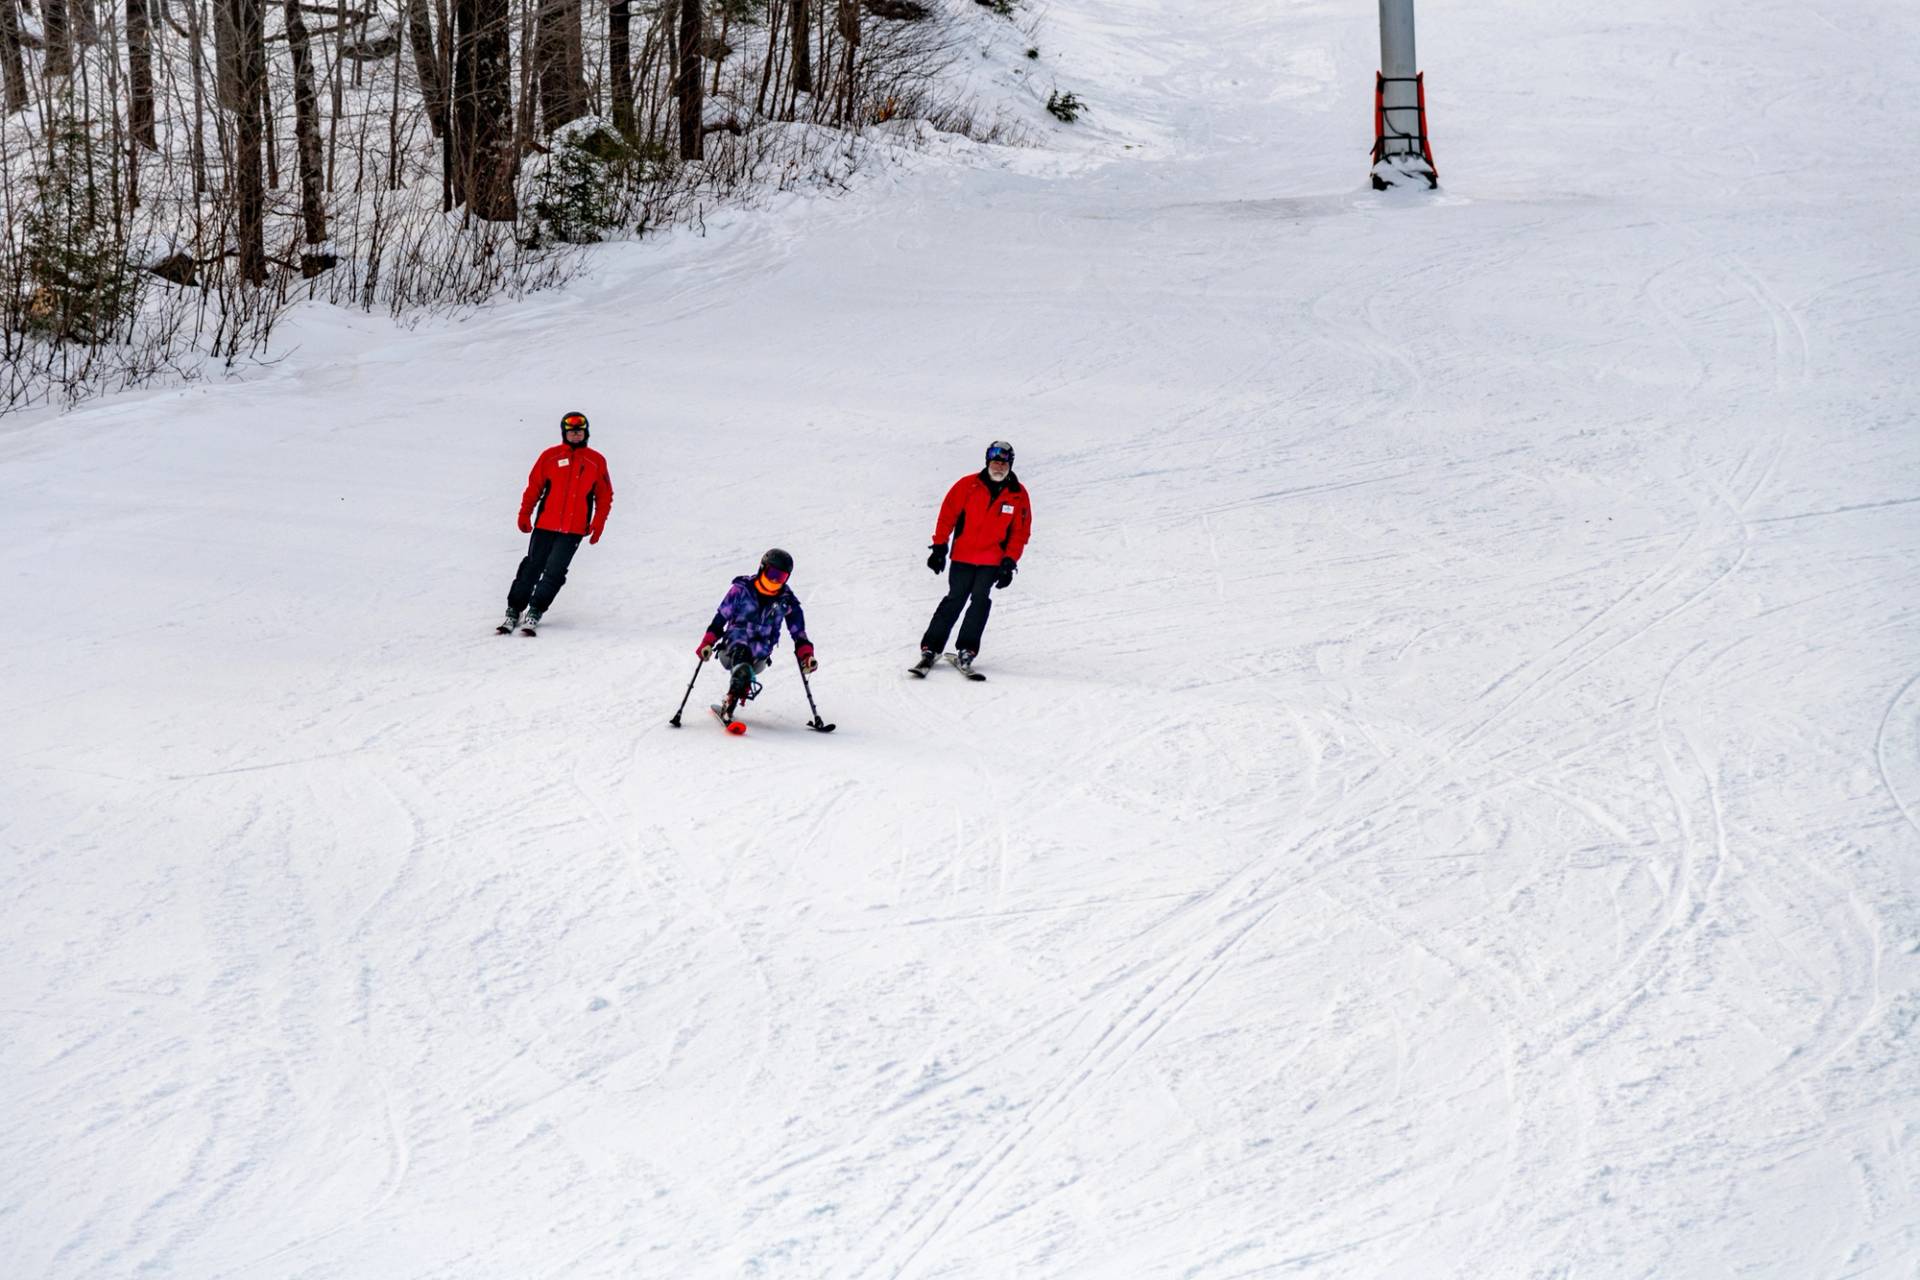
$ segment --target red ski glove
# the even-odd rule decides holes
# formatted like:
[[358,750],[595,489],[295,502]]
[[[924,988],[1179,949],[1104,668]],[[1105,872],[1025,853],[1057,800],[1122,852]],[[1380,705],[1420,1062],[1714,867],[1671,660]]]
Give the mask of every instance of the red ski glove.
[[596,527],[590,534],[588,540],[590,545],[595,544],[599,541],[602,534],[602,529]]
[[532,521],[530,515],[523,514],[518,517],[518,525],[520,532],[530,534],[532,531]]
[[701,642],[697,649],[697,653],[701,661],[706,661],[711,657],[713,649],[719,638],[716,634],[709,631],[705,633]]
[[804,643],[796,646],[796,657],[803,672],[811,674],[818,670],[818,664],[814,657],[814,646],[810,643]]

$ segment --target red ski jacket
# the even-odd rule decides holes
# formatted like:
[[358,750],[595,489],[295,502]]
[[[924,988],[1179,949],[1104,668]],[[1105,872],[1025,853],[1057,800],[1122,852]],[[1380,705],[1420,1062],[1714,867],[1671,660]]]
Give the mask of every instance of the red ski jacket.
[[932,541],[943,545],[953,536],[952,561],[976,565],[998,566],[1004,557],[1018,561],[1030,535],[1032,518],[1029,494],[1011,472],[996,499],[993,495],[984,471],[963,477],[951,487],[941,506]]
[[522,498],[519,515],[523,525],[539,503],[539,512],[535,528],[570,534],[590,534],[597,539],[605,527],[613,496],[606,460],[595,449],[558,444],[544,451],[535,462]]

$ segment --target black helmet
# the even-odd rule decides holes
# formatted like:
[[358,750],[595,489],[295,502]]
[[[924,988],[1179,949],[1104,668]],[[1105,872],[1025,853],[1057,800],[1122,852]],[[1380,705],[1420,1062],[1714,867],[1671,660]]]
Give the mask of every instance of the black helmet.
[[786,551],[777,547],[768,550],[763,556],[760,565],[761,571],[771,570],[779,575],[783,579],[792,573],[794,565],[793,557]]
[[565,440],[566,431],[578,428],[587,434],[582,439],[590,439],[589,423],[586,415],[578,412],[569,412],[562,415],[561,420],[562,439]]
[[1013,446],[1005,441],[994,441],[987,446],[985,453],[985,461],[989,462],[998,461],[1004,461],[1011,467],[1014,461],[1015,453]]

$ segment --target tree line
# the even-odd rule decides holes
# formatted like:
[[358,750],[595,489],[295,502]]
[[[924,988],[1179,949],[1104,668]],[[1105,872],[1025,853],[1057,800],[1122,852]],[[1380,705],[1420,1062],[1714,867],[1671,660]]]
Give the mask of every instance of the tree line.
[[[0,411],[33,399],[34,368],[74,388],[102,361],[166,366],[181,367],[184,352],[230,358],[261,343],[278,308],[295,295],[394,307],[466,301],[565,271],[552,255],[555,242],[594,237],[593,224],[657,223],[672,199],[713,199],[732,184],[832,167],[808,156],[798,134],[849,133],[892,116],[960,114],[936,89],[947,40],[914,0],[0,0],[0,195],[9,228],[0,245],[0,339],[16,376],[0,389]],[[193,294],[159,310],[139,305],[155,281]]]

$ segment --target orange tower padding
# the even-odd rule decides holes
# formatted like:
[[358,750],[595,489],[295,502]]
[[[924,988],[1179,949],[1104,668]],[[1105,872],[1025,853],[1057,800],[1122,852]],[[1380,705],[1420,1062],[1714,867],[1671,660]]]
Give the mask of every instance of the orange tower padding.
[[[1419,152],[1437,182],[1437,172],[1427,132],[1427,116],[1424,89],[1424,73],[1418,73],[1409,79],[1416,85],[1417,132],[1412,135],[1396,129],[1391,136],[1397,140],[1414,140],[1418,142]],[[1390,82],[1406,82],[1408,78],[1402,77],[1389,78],[1376,71],[1375,115],[1376,139],[1371,157],[1376,165],[1386,158],[1385,147],[1389,137],[1384,100],[1385,85]],[[1401,112],[1406,108],[1395,108]]]

